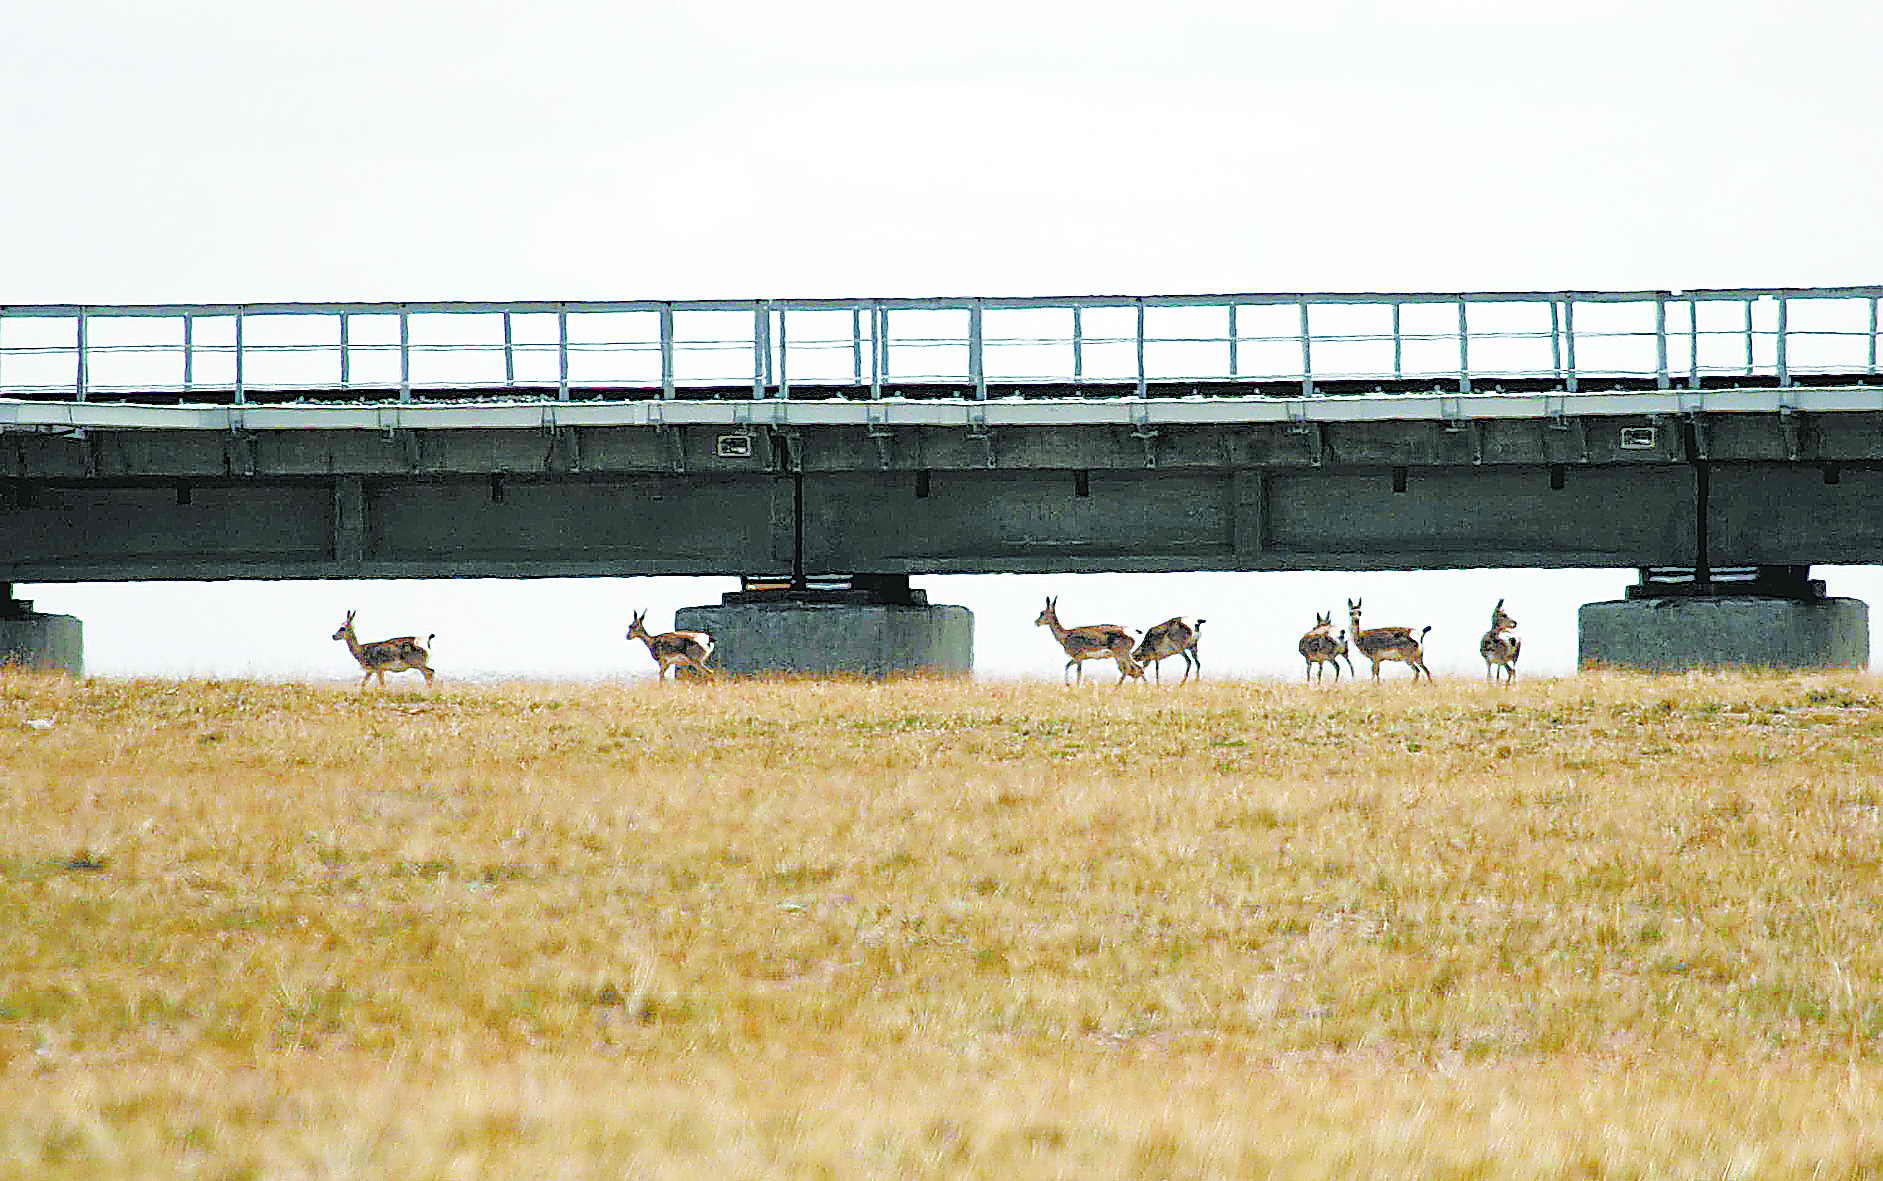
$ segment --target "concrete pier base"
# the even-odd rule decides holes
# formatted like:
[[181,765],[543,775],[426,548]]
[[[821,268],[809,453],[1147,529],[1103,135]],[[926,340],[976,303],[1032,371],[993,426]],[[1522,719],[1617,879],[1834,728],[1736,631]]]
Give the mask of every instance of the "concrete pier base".
[[897,676],[964,676],[971,673],[973,660],[973,618],[966,607],[928,604],[922,591],[904,592],[900,602],[867,601],[871,596],[847,592],[826,594],[811,590],[727,594],[720,605],[683,608],[675,614],[675,629],[708,631],[715,639],[712,667],[721,675],[744,676],[771,675],[888,677]]
[[0,583],[0,665],[15,665],[37,669],[63,671],[79,677],[83,672],[83,630],[81,621],[74,616],[34,613],[31,603],[12,599],[8,588]]
[[1851,598],[1794,599],[1720,596],[1621,600],[1584,604],[1579,611],[1579,668],[1615,668],[1668,672],[1718,667],[1864,669],[1869,659],[1868,604]]

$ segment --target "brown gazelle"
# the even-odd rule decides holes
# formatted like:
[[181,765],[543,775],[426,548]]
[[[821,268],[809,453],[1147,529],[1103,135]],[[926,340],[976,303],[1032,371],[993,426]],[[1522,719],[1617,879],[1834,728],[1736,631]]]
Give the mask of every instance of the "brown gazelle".
[[1503,611],[1504,600],[1500,599],[1493,609],[1490,628],[1481,639],[1480,652],[1487,668],[1487,678],[1497,682],[1499,668],[1503,671],[1505,684],[1515,680],[1522,639],[1512,633],[1517,626],[1517,622]]
[[1349,674],[1353,672],[1346,631],[1342,629],[1337,639],[1332,633],[1332,613],[1324,615],[1317,612],[1315,626],[1302,636],[1298,644],[1298,650],[1305,662],[1305,678],[1310,680],[1323,679],[1327,664],[1334,666],[1337,684],[1341,676],[1340,663],[1342,658],[1347,658]]
[[1078,668],[1078,679],[1082,684],[1082,662],[1089,659],[1114,659],[1120,671],[1119,685],[1128,677],[1143,678],[1143,670],[1133,657],[1133,638],[1125,628],[1111,624],[1089,625],[1067,629],[1061,625],[1056,612],[1057,598],[1047,597],[1044,609],[1036,619],[1036,626],[1047,626],[1068,657],[1066,673]]
[[1156,672],[1156,678],[1161,684],[1161,660],[1173,655],[1181,655],[1186,663],[1180,685],[1189,680],[1193,667],[1200,682],[1201,670],[1199,643],[1201,626],[1207,621],[1199,618],[1192,622],[1179,617],[1168,620],[1149,629],[1133,654],[1133,660],[1141,666],[1150,665]]
[[1431,630],[1429,625],[1415,634],[1411,629],[1403,627],[1361,628],[1361,600],[1348,600],[1348,608],[1354,645],[1371,662],[1373,679],[1380,680],[1380,664],[1389,661],[1403,661],[1412,668],[1415,682],[1422,671],[1429,681],[1432,675],[1423,660],[1422,638]]
[[[422,673],[428,686],[432,685],[435,674],[429,663],[427,647],[419,645],[415,636],[403,636],[363,644],[358,641],[353,626],[356,612],[348,611],[343,623],[331,637],[337,641],[345,641],[351,654],[364,671],[361,688],[365,688],[368,681],[377,675],[381,688],[385,686],[384,676],[387,672],[418,671]],[[435,633],[427,637],[426,646],[435,638]]]
[[635,612],[626,638],[642,640],[657,663],[657,680],[664,679],[669,669],[674,669],[674,679],[679,680],[683,672],[712,679],[715,674],[708,664],[715,642],[710,634],[697,631],[672,631],[658,635],[650,634],[644,626],[645,612]]

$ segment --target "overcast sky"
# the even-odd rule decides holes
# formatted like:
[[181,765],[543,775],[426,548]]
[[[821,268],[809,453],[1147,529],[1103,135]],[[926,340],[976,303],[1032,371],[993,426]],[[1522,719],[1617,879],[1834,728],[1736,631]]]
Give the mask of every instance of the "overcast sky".
[[[318,4],[0,4],[0,302],[543,299],[1604,288],[1858,284],[1883,280],[1875,67],[1883,21],[1869,4],[1578,3],[1018,4]],[[83,616],[93,672],[345,676],[350,665],[327,637],[349,607],[367,632],[436,631],[442,670],[598,676],[642,671],[646,655],[619,642],[630,609],[712,601],[726,581],[29,586],[41,607]],[[1053,645],[1030,624],[1044,590],[1062,593],[1068,622],[1152,623],[1176,611],[1209,616],[1212,665],[1224,671],[1292,675],[1294,618],[1364,592],[1371,620],[1442,625],[1434,668],[1469,673],[1490,602],[1508,596],[1537,672],[1573,667],[1575,604],[1620,593],[1622,572],[926,579],[933,596],[977,610],[980,666],[992,673],[1058,675]],[[1883,601],[1883,578],[1869,569],[1831,571],[1832,590]]]

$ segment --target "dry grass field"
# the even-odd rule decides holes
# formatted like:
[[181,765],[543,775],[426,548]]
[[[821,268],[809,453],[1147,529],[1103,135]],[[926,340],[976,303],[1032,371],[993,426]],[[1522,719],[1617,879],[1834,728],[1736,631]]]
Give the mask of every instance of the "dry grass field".
[[432,695],[253,683],[86,682],[0,675],[0,1176],[40,1178],[741,1177],[1846,1178],[1883,1176],[1883,943],[1879,942],[1878,850],[1883,831],[1883,682],[1852,676],[1583,677],[1494,690],[1474,683],[1061,689],[1057,684],[745,682],[706,686],[449,686]]

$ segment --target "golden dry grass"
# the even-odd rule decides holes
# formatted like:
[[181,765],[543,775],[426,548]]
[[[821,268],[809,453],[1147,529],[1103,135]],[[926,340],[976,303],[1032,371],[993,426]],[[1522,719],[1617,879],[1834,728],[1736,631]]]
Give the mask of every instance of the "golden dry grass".
[[760,1176],[1863,1177],[1883,1174],[1883,949],[1877,940],[1883,683],[1854,676],[1588,678],[1517,685],[1094,688],[946,683],[444,688],[437,696],[249,683],[82,682],[9,673],[0,694],[0,1175],[28,1177],[756,1177]]

